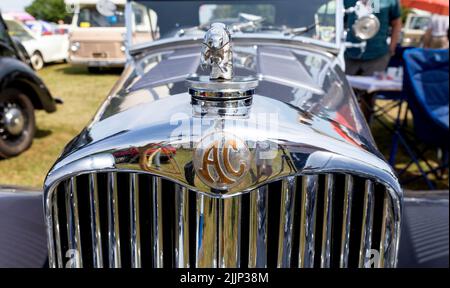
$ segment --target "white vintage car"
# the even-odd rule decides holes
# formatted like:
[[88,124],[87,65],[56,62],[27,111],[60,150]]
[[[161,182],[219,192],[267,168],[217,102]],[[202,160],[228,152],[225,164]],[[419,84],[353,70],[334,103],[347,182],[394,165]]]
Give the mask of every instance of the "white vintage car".
[[43,35],[38,35],[32,31],[26,26],[20,22],[13,19],[6,18],[5,21],[11,36],[17,38],[23,45],[30,56],[33,68],[36,70],[42,69],[46,63],[61,61],[65,61],[68,57],[68,48],[69,46],[68,35],[57,34],[41,36]]

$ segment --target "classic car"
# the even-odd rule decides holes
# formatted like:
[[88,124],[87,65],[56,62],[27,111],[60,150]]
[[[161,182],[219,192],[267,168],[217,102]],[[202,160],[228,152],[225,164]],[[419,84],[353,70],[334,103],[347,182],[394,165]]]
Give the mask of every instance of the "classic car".
[[[18,192],[6,194],[3,199],[15,204],[0,206],[0,213],[8,213],[10,233],[1,239],[22,239],[22,235],[33,238],[38,248],[46,233],[48,258],[40,250],[28,256],[21,249],[26,241],[10,242],[9,249],[0,250],[6,259],[30,260],[51,267],[151,267],[394,267],[399,264],[400,232],[404,227],[404,195],[394,172],[377,149],[354,95],[344,75],[341,56],[345,47],[343,25],[344,13],[356,13],[351,8],[344,12],[343,1],[311,0],[227,1],[211,0],[171,1],[171,0],[128,1],[126,8],[128,62],[122,75],[90,123],[67,145],[46,177],[42,199],[44,205],[37,208],[36,196]],[[152,11],[158,15],[155,25],[160,39],[150,43],[132,43],[134,11]],[[377,19],[370,15],[361,15],[354,31],[364,39],[374,35]],[[335,8],[334,25],[329,17],[316,17],[329,4]],[[404,253],[412,265],[419,266],[412,248]],[[41,228],[41,234],[34,236],[25,225]],[[421,200],[418,195],[411,203],[419,207],[415,211],[420,215]],[[435,235],[428,229],[421,229],[413,235]],[[416,243],[403,231],[409,247]],[[175,150],[166,161],[159,161],[161,156]],[[320,27],[332,27],[333,33],[323,33]],[[44,222],[34,223],[39,216],[42,212]],[[435,202],[424,202],[428,209]],[[328,23],[317,23],[322,18]]]
[[431,14],[420,10],[414,10],[410,13],[409,13],[406,19],[404,27],[402,29],[402,46],[409,47],[419,47],[423,46],[423,40],[425,33],[428,28],[429,23],[431,19]]
[[25,48],[30,56],[32,65],[35,70],[39,70],[43,68],[46,63],[48,63],[67,60],[69,46],[68,35],[60,34],[43,35],[35,33],[24,24],[16,20],[9,18],[4,19],[9,30],[10,35],[20,40],[21,43]]
[[35,109],[42,109],[49,113],[56,111],[56,105],[57,99],[54,99],[43,82],[30,67],[30,59],[25,49],[8,36],[7,28],[0,15],[0,158],[5,158],[15,156],[23,152],[31,146],[36,129],[34,113]]
[[[125,44],[125,18],[124,11],[126,0],[115,0],[111,1],[99,0],[65,0],[65,3],[71,7],[74,11],[70,36],[69,62],[74,65],[85,66],[91,72],[95,72],[104,67],[124,67],[126,61]],[[141,12],[134,17],[133,25],[137,28],[133,35],[134,40],[148,41],[152,40],[150,16],[147,11]]]

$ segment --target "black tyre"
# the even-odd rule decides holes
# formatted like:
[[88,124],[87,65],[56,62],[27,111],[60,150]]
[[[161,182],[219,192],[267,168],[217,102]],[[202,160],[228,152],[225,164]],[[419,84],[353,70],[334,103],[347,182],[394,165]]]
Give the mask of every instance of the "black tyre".
[[0,93],[0,157],[7,158],[19,155],[21,153],[31,146],[36,129],[35,124],[34,108],[32,103],[26,95],[17,89],[6,89]]

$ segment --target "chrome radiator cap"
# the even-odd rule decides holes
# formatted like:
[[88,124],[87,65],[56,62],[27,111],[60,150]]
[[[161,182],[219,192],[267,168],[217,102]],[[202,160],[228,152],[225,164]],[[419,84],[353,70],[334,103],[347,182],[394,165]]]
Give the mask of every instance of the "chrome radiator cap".
[[219,23],[213,23],[205,35],[201,53],[201,68],[210,70],[210,76],[199,76],[193,75],[187,79],[189,89],[189,93],[192,97],[192,104],[194,108],[194,115],[199,116],[247,116],[252,102],[252,97],[258,84],[258,80],[254,77],[250,76],[245,77],[239,76],[234,76],[233,67],[233,56],[231,42],[231,35],[225,24]]

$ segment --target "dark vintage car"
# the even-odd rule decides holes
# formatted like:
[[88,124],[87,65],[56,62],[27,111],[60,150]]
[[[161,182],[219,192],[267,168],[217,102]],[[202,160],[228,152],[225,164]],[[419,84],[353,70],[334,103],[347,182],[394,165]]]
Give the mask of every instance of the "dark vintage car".
[[[415,255],[416,242],[408,230],[401,230],[411,223],[403,211],[412,205],[416,214],[436,206],[448,208],[448,200],[424,200],[418,196],[404,204],[404,195],[393,170],[378,151],[343,71],[343,1],[312,0],[259,1],[153,1],[127,2],[128,63],[121,77],[89,125],[68,144],[48,174],[45,182],[42,207],[38,196],[20,192],[5,194],[0,200],[0,215],[7,214],[11,220],[1,225],[0,243],[9,243],[9,249],[0,250],[0,266],[42,263],[51,267],[368,267],[423,266],[426,260]],[[370,15],[361,15],[355,30],[362,38],[369,38],[378,20]],[[161,38],[151,43],[133,43],[133,33],[145,30],[139,25],[151,25],[153,36]],[[434,235],[434,230],[419,228],[414,237]],[[30,244],[25,239],[35,239],[29,255],[22,249]],[[151,23],[142,22],[145,14],[154,16]],[[42,247],[45,233],[47,240],[47,255]],[[22,239],[15,243],[4,239]],[[21,259],[8,262],[1,259]]]
[[31,146],[36,129],[34,113],[35,109],[42,109],[49,113],[56,112],[56,102],[41,79],[34,72],[29,65],[30,59],[25,50],[21,44],[10,38],[7,32],[7,28],[0,15],[0,158],[5,158],[15,156],[23,152]]

